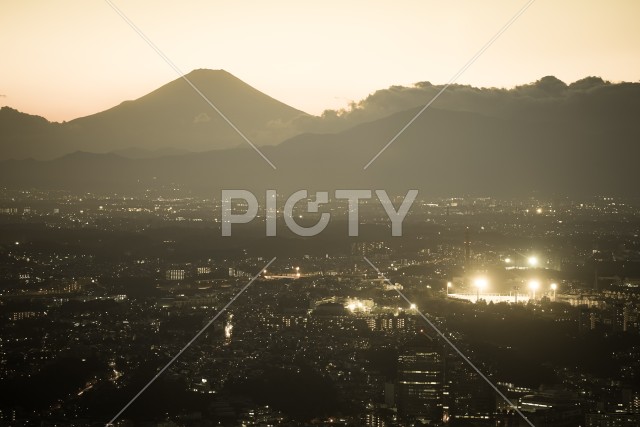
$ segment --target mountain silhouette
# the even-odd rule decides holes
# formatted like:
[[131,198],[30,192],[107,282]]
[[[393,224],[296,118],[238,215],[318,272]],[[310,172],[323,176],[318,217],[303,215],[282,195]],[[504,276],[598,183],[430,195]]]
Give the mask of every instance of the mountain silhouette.
[[[30,187],[90,191],[141,191],[179,187],[203,195],[214,195],[222,188],[245,188],[257,191],[268,189],[290,192],[303,188],[329,191],[339,188],[380,188],[400,192],[415,188],[429,195],[473,194],[480,195],[564,194],[579,195],[613,194],[636,196],[639,173],[636,164],[640,154],[640,83],[611,84],[598,78],[587,78],[569,85],[549,76],[534,83],[507,90],[453,87],[441,105],[429,107],[367,170],[362,169],[420,109],[420,97],[438,90],[438,86],[422,84],[412,88],[392,88],[378,92],[352,111],[318,117],[309,116],[266,98],[263,105],[275,105],[285,119],[278,123],[296,128],[295,135],[276,145],[265,145],[260,149],[278,167],[275,171],[246,144],[236,144],[235,148],[188,153],[179,145],[122,150],[109,146],[110,154],[94,154],[82,150],[51,161],[33,160],[11,160],[0,162],[0,181],[7,187]],[[113,115],[113,122],[123,122],[128,117],[146,117],[151,123],[156,116],[148,111],[157,103],[171,97],[179,82],[174,82],[133,103],[142,112],[121,116],[121,106],[90,118],[107,127],[104,113]],[[62,125],[49,124],[42,119],[7,110],[23,128],[35,133],[51,125],[56,132]],[[241,115],[242,104],[232,108],[233,100],[227,100],[229,113]],[[310,120],[317,132],[299,133]],[[254,122],[263,122],[276,114],[260,116],[253,112]],[[84,121],[82,126],[97,133],[99,126]],[[200,110],[194,109],[180,116],[185,120]],[[179,137],[181,127],[168,131]],[[380,111],[386,111],[382,118],[363,120],[378,116]],[[262,112],[271,107],[265,106],[255,110]],[[231,77],[241,88],[244,84]],[[197,71],[204,76],[212,72]]]
[[[168,149],[187,151],[200,151],[229,148],[246,143],[212,107],[194,90],[184,78],[179,78],[134,101],[126,101],[117,106],[102,112],[63,123],[49,123],[43,118],[27,115],[5,107],[0,112],[1,158],[22,158],[49,159],[78,150],[99,153],[119,151],[126,155],[130,150],[136,153],[135,157],[153,157],[153,151],[161,153]],[[276,144],[291,136],[291,129],[282,125],[307,114],[288,106],[260,92],[224,70],[201,70],[194,71],[184,76],[256,145]]]

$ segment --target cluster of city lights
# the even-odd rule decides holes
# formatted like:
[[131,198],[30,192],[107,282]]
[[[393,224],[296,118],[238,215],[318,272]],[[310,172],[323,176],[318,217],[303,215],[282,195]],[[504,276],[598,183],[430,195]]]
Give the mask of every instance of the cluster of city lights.
[[291,274],[284,273],[268,275],[266,269],[262,270],[262,273],[265,278],[300,278],[301,276],[300,267],[295,267],[295,273]]
[[373,307],[373,301],[369,299],[361,300],[355,298],[352,299],[348,299],[345,306],[351,313],[355,313],[359,312],[363,313],[367,313],[371,311]]
[[[481,293],[487,289],[489,285],[489,281],[486,277],[482,276],[478,276],[472,280],[472,285],[476,290],[476,302],[480,300]],[[528,288],[531,292],[531,296],[532,300],[536,300],[536,292],[541,289],[541,285],[540,281],[536,279],[531,279],[527,284]],[[556,294],[558,287],[557,283],[554,282],[549,284],[549,289],[553,294],[553,301],[557,300],[556,299]],[[452,282],[447,282],[446,287],[446,292],[448,297],[450,290],[453,286]]]
[[357,310],[362,311],[364,311],[364,304],[360,301],[355,301],[347,304],[347,307],[349,311],[354,312]]

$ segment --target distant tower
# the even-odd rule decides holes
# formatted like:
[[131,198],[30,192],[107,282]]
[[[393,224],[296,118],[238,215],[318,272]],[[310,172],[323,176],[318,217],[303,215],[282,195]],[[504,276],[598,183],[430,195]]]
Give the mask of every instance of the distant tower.
[[465,268],[469,268],[470,267],[469,263],[470,263],[471,250],[470,245],[471,244],[470,239],[470,230],[468,226],[467,226],[465,230],[464,248],[465,254]]

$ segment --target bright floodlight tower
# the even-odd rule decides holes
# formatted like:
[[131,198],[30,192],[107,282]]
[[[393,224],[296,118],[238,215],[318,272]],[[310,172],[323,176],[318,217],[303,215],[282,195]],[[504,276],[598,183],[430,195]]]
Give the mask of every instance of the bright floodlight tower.
[[473,283],[476,288],[477,294],[476,302],[479,302],[480,292],[480,291],[485,289],[486,288],[488,284],[488,280],[483,277],[479,277],[475,279]]
[[535,303],[536,296],[536,292],[539,288],[540,287],[540,283],[536,280],[531,280],[528,285],[530,290],[532,291],[532,298],[534,301]]

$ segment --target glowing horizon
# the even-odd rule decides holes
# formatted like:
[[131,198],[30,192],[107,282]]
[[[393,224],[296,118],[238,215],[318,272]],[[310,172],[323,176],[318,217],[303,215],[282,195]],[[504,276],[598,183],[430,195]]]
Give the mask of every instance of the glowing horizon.
[[[343,108],[377,90],[394,85],[408,86],[421,81],[443,84],[526,3],[492,0],[481,4],[466,0],[462,14],[460,4],[429,3],[406,0],[401,3],[372,5],[363,1],[310,3],[284,1],[246,5],[243,1],[220,5],[198,0],[189,5],[114,2],[185,74],[197,68],[224,69],[259,90],[291,106],[316,115],[327,109]],[[105,2],[66,1],[63,6],[46,2],[6,1],[0,8],[1,47],[6,57],[0,82],[0,103],[56,122],[93,114],[142,96],[179,77]],[[538,0],[456,82],[473,86],[509,88],[553,75],[568,83],[592,75],[614,82],[640,80],[640,29],[634,22],[640,11],[640,3],[625,0],[611,4],[588,4],[572,0],[560,4]]]

